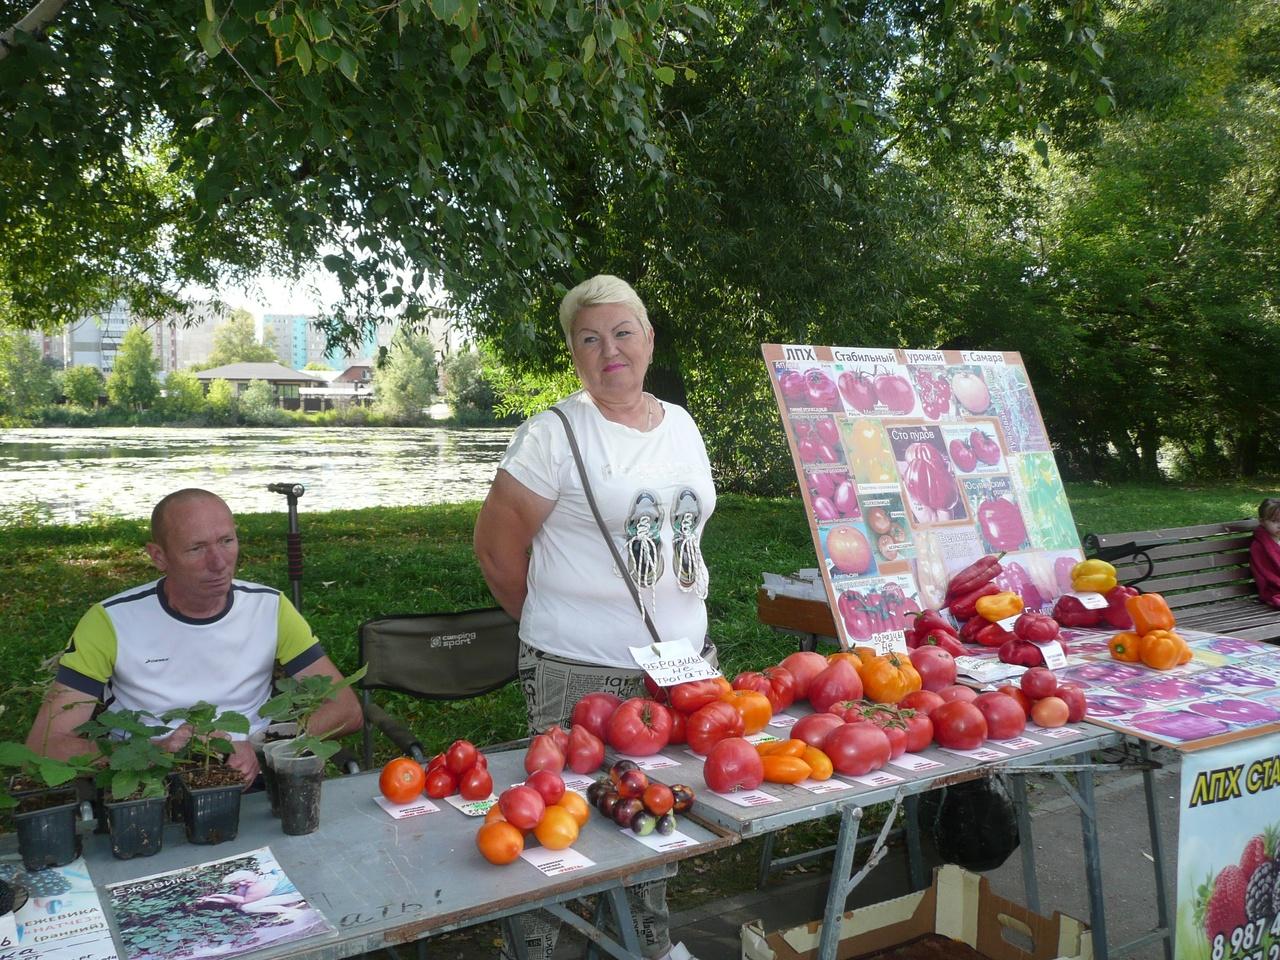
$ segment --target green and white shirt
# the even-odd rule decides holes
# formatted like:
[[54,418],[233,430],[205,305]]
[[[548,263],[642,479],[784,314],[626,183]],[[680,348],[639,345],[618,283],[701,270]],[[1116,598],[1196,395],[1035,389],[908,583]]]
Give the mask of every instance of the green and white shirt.
[[234,580],[222,612],[202,620],[185,616],[167,604],[162,579],[118,594],[91,607],[76,626],[67,650],[61,657],[56,680],[113,708],[143,710],[158,716],[171,709],[187,707],[201,700],[215,704],[219,712],[234,711],[249,717],[252,732],[267,725],[257,711],[270,696],[274,664],[278,662],[292,676],[323,656],[323,649],[300,614],[278,590],[250,582]]

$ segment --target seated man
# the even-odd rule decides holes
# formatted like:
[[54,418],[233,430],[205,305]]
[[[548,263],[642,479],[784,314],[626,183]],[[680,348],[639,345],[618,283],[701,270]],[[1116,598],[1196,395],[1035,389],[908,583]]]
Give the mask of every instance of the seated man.
[[[99,702],[158,715],[202,701],[247,716],[253,733],[267,725],[257,711],[271,695],[273,666],[277,661],[291,677],[325,674],[339,681],[343,678],[294,606],[276,589],[233,579],[239,554],[234,517],[218,496],[200,489],[182,489],[163,498],[153,510],[148,554],[163,576],[158,580],[120,593],[91,607],[78,624],[26,742],[30,748],[63,759],[92,751],[88,742],[74,734],[77,727],[90,717]],[[310,733],[340,735],[359,729],[362,719],[358,701],[349,686],[311,716]],[[251,744],[233,736],[234,750],[227,763],[252,783],[259,769]],[[163,740],[168,749],[179,750],[190,739],[190,727],[180,727]]]

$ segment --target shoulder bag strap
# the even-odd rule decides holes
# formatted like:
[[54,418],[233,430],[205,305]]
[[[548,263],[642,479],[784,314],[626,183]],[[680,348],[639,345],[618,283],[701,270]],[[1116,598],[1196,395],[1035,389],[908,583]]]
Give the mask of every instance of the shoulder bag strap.
[[622,575],[641,614],[648,630],[656,643],[662,641],[651,618],[641,599],[637,586],[627,572],[627,567],[603,520],[595,500],[575,434],[566,415],[555,405],[549,409],[559,417],[564,427],[579,474],[587,501],[600,531],[612,555],[618,570]]

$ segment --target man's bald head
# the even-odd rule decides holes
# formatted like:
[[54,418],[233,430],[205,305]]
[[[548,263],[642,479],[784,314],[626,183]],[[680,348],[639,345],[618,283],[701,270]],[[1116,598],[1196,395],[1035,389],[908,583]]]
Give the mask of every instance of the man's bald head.
[[172,532],[171,528],[172,518],[179,508],[200,501],[217,503],[230,512],[223,500],[215,494],[199,488],[184,488],[169,494],[156,504],[153,510],[150,523],[151,541],[164,547],[168,535]]

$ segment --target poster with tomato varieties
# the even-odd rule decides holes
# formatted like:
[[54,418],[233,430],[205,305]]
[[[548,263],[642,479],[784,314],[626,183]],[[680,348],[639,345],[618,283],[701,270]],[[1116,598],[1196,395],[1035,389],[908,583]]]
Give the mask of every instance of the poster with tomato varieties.
[[996,351],[923,351],[882,348],[765,344],[762,349],[793,457],[826,588],[844,646],[867,644],[883,650],[905,647],[904,629],[913,611],[941,605],[951,575],[985,553],[1005,553],[1000,587],[1020,593],[1028,609],[1047,609],[1070,585],[1069,568],[1082,558],[1074,524],[1026,369],[1019,354]]
[[1280,951],[1280,735],[1271,735],[1188,755],[1182,761],[1178,854],[1177,901],[1174,949],[1176,960],[1234,960],[1238,958],[1274,958]]

